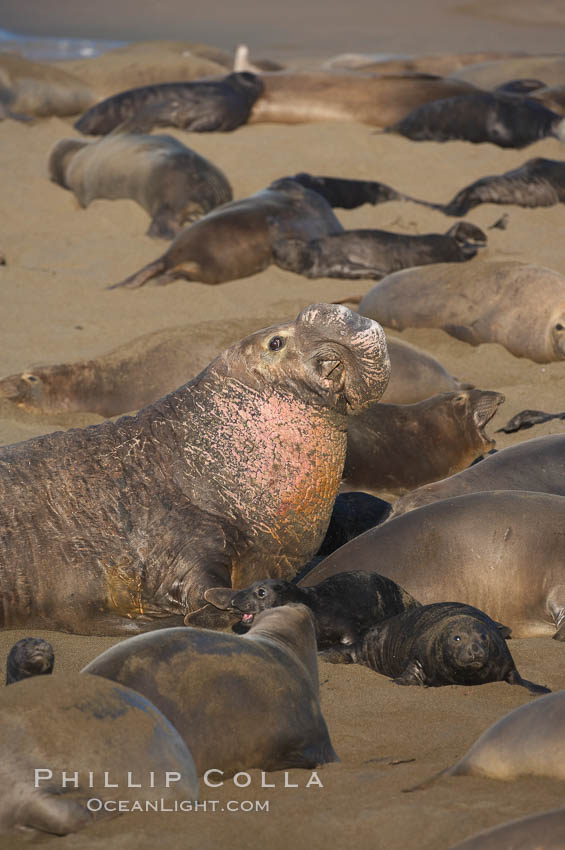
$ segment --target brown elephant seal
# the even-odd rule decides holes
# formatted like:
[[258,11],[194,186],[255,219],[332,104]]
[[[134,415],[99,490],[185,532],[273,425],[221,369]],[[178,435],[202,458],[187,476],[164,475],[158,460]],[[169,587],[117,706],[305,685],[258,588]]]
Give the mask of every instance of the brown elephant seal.
[[291,179],[283,178],[251,196],[222,206],[180,231],[168,250],[161,256],[124,280],[108,288],[113,289],[120,287],[138,288],[157,276],[159,285],[163,285],[179,278],[210,284],[221,283],[253,275],[265,269],[273,262],[272,233],[273,221],[277,226],[277,236],[291,239],[297,237],[309,239],[343,231],[329,204],[320,195],[305,188]]
[[[21,373],[0,379],[0,398],[9,400],[23,410],[31,412],[91,411],[107,417],[136,410],[157,400],[200,372],[225,348],[244,336],[274,321],[272,315],[267,317],[209,321],[156,331],[139,337],[98,358],[48,366],[34,366]],[[394,404],[410,404],[438,393],[472,388],[450,375],[438,361],[425,351],[392,336],[387,338],[387,347],[391,363],[391,379],[381,399]]]
[[551,494],[521,491],[493,491],[475,493],[442,500],[397,517],[356,537],[313,568],[300,582],[301,587],[317,584],[332,575],[353,569],[379,573],[398,583],[423,604],[455,599],[478,608],[511,629],[513,637],[552,636],[559,640],[565,640],[565,545],[561,531],[565,516],[565,497]]
[[441,776],[454,776],[471,775],[506,781],[526,776],[547,777],[560,780],[565,779],[565,690],[543,696],[532,702],[520,706],[504,716],[483,733],[463,757],[457,763],[410,790],[416,790],[429,786]]
[[14,830],[63,835],[80,830],[99,819],[123,811],[118,801],[125,801],[126,811],[150,811],[152,802],[162,800],[166,805],[197,800],[198,784],[193,759],[181,737],[162,713],[138,692],[99,677],[80,674],[67,674],[63,677],[34,678],[14,684],[0,693],[1,784],[0,799],[0,833]]
[[441,208],[445,214],[458,217],[466,215],[470,210],[483,203],[508,204],[531,208],[536,207],[546,207],[565,202],[565,162],[538,157],[529,160],[520,167],[498,175],[484,177],[461,189],[450,202]]
[[393,516],[398,516],[421,506],[445,499],[477,492],[497,490],[526,490],[556,495],[565,496],[565,434],[543,436],[525,441],[505,448],[486,458],[481,463],[431,484],[420,487],[397,501],[394,507]]
[[467,222],[460,222],[443,234],[406,235],[380,230],[353,230],[327,235],[309,240],[289,237],[275,220],[273,224],[273,237],[272,250],[274,262],[283,269],[312,278],[379,279],[397,270],[430,264],[464,262],[476,256],[479,247],[486,245],[487,238],[483,231]]
[[451,847],[450,850],[511,850],[561,850],[565,845],[565,809],[561,808],[534,814],[514,820],[480,832]]
[[0,525],[4,530],[0,545],[0,626],[6,628],[33,625],[81,633],[124,634],[180,623],[203,605],[203,592],[209,587],[241,587],[261,577],[291,578],[316,552],[326,533],[346,457],[346,415],[377,401],[386,386],[390,369],[384,334],[379,325],[337,305],[315,304],[303,309],[295,321],[258,331],[225,351],[192,381],[131,417],[33,439],[0,450]]
[[323,653],[322,658],[333,663],[358,663],[393,679],[396,684],[432,687],[457,684],[462,685],[478,685],[495,681],[502,681],[525,687],[532,693],[550,693],[548,688],[522,679],[497,624],[481,610],[461,603],[442,602],[407,609],[370,628],[359,641],[349,646],[334,647]]
[[194,132],[230,131],[247,122],[252,105],[263,90],[263,82],[255,75],[243,72],[230,74],[219,80],[163,83],[131,89],[112,96],[94,105],[73,124],[79,132],[92,135],[105,135],[126,122],[128,127],[137,131],[148,132],[153,126],[172,126]]
[[236,592],[225,588],[213,588],[205,592],[206,600],[220,609],[234,611],[242,616],[242,623],[247,626],[253,623],[255,616],[262,611],[292,603],[305,604],[313,612],[318,650],[336,644],[352,644],[357,642],[368,629],[381,621],[419,604],[414,598],[394,582],[375,573],[353,571],[335,575],[313,587],[300,587],[290,582],[277,579],[257,581],[249,587]]
[[311,611],[304,605],[289,605],[260,613],[245,637],[206,630],[178,628],[141,635],[115,645],[88,664],[82,672],[107,678],[138,691],[163,711],[190,748],[199,775],[212,768],[229,775],[241,770],[256,768],[270,771],[293,767],[309,768],[337,760],[320,707],[315,631]]
[[565,121],[562,116],[550,110],[534,99],[500,92],[486,92],[480,91],[443,99],[424,104],[414,109],[395,124],[387,127],[385,132],[395,133],[415,141],[434,141],[443,142],[456,139],[477,143],[489,142],[503,148],[522,148],[548,136],[565,141]]
[[54,67],[51,63],[39,63],[24,58],[16,53],[0,52],[0,86],[3,101],[7,100],[11,113],[31,117],[69,116],[78,114],[89,108],[96,99],[94,93],[84,81],[65,70]]
[[41,638],[26,637],[20,640],[12,647],[7,657],[6,666],[6,686],[33,676],[51,674],[54,666],[54,651],[50,643]]
[[504,396],[496,392],[473,389],[459,392],[440,394],[413,405],[395,405],[378,403],[351,420],[348,425],[347,452],[341,489],[364,490],[375,494],[398,495],[465,469],[477,458],[489,452],[496,443],[486,435],[484,429],[504,400]]
[[169,135],[147,135],[122,133],[109,135],[94,142],[71,139],[60,140],[51,151],[48,167],[51,180],[74,193],[81,207],[87,207],[93,200],[101,198],[112,200],[126,198],[135,201],[147,211],[152,219],[147,235],[171,239],[188,223],[201,217],[214,208],[232,200],[232,190],[229,182],[219,168]]
[[524,357],[538,363],[565,360],[565,277],[556,271],[540,266],[509,261],[477,262],[454,266],[443,264],[404,270],[388,276],[373,287],[359,303],[359,312],[376,320],[386,327],[401,330],[408,327],[433,327],[442,329],[453,337],[473,345],[484,343],[499,343],[515,356]]

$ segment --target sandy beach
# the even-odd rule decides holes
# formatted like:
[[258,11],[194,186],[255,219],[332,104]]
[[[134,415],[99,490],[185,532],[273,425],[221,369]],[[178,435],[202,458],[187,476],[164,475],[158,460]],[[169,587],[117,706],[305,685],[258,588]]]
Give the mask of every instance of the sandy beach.
[[[156,847],[210,850],[225,848],[339,848],[346,844],[368,850],[444,850],[480,829],[563,804],[563,788],[553,780],[525,778],[508,783],[476,778],[445,778],[427,790],[407,795],[402,790],[455,762],[488,726],[510,710],[532,699],[526,690],[499,682],[478,687],[400,688],[368,669],[320,664],[321,702],[339,762],[318,770],[323,787],[305,787],[309,771],[290,770],[286,789],[284,772],[266,775],[273,787],[262,788],[260,771],[250,771],[250,787],[237,788],[230,779],[220,788],[201,786],[200,799],[209,803],[206,811],[149,815],[130,814],[98,824],[75,836],[41,839],[41,846],[122,850]],[[255,276],[216,286],[178,281],[165,287],[110,291],[106,289],[158,256],[167,244],[145,236],[149,216],[132,201],[96,201],[82,211],[72,195],[47,179],[47,158],[57,140],[77,134],[70,119],[52,118],[28,124],[5,120],[0,126],[0,164],[2,176],[0,248],[7,260],[0,268],[0,375],[14,374],[33,364],[62,363],[101,355],[149,331],[209,320],[259,315],[274,321],[293,318],[304,305],[367,293],[373,281],[309,280],[272,267]],[[429,201],[446,202],[462,187],[484,175],[506,172],[533,157],[563,158],[563,147],[549,138],[520,151],[466,143],[416,143],[357,124],[320,123],[291,126],[268,124],[242,127],[230,134],[190,134],[166,130],[220,167],[232,183],[235,199],[247,196],[279,177],[299,172],[383,181],[400,191]],[[450,373],[483,389],[500,390],[507,398],[486,430],[490,434],[525,407],[555,412],[564,409],[565,364],[538,364],[514,357],[498,345],[469,346],[435,330],[411,330],[397,335],[435,355]],[[565,21],[559,3],[547,4],[547,15],[531,26],[532,4],[498,4],[496,15],[482,3],[430,3],[430,21],[441,14],[454,33],[452,42],[427,40],[424,50],[523,49],[541,53],[561,48]],[[488,245],[480,259],[532,262],[565,273],[564,207],[541,209],[482,205],[465,217],[488,233]],[[440,213],[405,201],[336,212],[345,228],[381,228],[400,233],[444,233],[454,222]],[[556,690],[565,688],[563,645],[547,638],[512,640],[509,645],[521,675]],[[0,399],[0,445],[17,442],[39,434],[103,421],[97,414],[32,414]],[[66,635],[33,629],[32,634],[50,639],[56,651],[56,676],[78,670],[117,639]],[[367,38],[354,29],[340,44],[335,31],[324,44],[324,57],[350,49],[367,50]],[[497,435],[498,449],[537,435],[563,432],[563,423],[557,420],[514,435]],[[323,53],[309,19],[293,56]],[[390,19],[392,53],[415,50],[415,34],[404,40],[398,21]],[[0,657],[3,661],[13,642],[31,632],[0,632]],[[0,838],[1,849],[29,846],[26,841],[11,837]],[[505,212],[509,217],[507,230],[489,229]],[[125,33],[109,26],[101,36],[123,38]],[[258,802],[268,801],[268,811],[243,811]],[[225,47],[227,38],[220,25],[215,43]],[[467,42],[453,20],[466,22]],[[17,26],[14,3],[7,26]],[[228,801],[238,801],[240,811],[228,811]]]

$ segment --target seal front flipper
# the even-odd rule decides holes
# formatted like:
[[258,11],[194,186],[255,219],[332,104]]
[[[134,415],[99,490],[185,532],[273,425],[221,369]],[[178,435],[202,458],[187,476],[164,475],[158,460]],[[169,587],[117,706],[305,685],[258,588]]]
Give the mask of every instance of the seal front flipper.
[[419,661],[415,660],[416,661],[411,661],[401,675],[392,680],[395,684],[405,686],[427,686],[426,677],[422,666]]
[[535,694],[544,694],[551,693],[550,689],[544,686],[539,685],[528,680],[522,678],[516,669],[512,669],[505,679],[509,684],[522,686],[528,689],[529,692]]

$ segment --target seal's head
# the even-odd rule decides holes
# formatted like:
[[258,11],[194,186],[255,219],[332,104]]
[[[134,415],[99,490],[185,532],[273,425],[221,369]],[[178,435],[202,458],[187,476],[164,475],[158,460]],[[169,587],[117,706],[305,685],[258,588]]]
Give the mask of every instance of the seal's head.
[[551,330],[551,338],[553,349],[558,360],[565,359],[565,312],[553,319]]
[[22,407],[39,408],[43,407],[44,393],[44,386],[41,376],[33,372],[28,371],[0,379],[0,398],[8,399],[15,404]]
[[280,579],[266,579],[255,582],[247,588],[237,591],[230,588],[214,588],[207,590],[204,594],[204,598],[217,608],[224,610],[232,610],[242,614],[241,622],[248,626],[252,624],[256,614],[267,609],[281,606],[291,602],[300,602],[301,592],[293,583]]
[[463,684],[472,684],[504,678],[504,674],[493,676],[492,669],[499,671],[507,666],[508,661],[513,665],[505,643],[497,628],[471,615],[457,614],[445,622],[441,632],[440,644],[441,648],[440,653],[445,670],[452,674],[453,680]]
[[49,176],[51,180],[65,188],[70,188],[67,182],[66,175],[66,170],[75,154],[89,144],[88,141],[72,138],[59,140],[53,148],[50,154],[48,165]]
[[8,655],[6,666],[6,684],[8,685],[33,676],[51,674],[54,666],[54,653],[51,644],[40,638],[29,637],[20,640],[13,646]]
[[494,447],[495,441],[489,438],[484,429],[493,417],[505,399],[503,394],[493,391],[486,391],[475,389],[461,391],[453,400],[454,407],[457,415],[462,422],[471,421],[476,428],[476,434],[479,442],[485,452]]

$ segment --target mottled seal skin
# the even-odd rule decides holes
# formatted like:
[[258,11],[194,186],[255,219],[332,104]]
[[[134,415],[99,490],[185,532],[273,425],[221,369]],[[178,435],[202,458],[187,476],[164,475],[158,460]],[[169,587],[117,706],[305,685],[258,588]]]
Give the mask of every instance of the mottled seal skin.
[[[209,587],[242,587],[261,577],[290,577],[315,554],[326,533],[346,457],[346,414],[376,402],[387,384],[390,366],[381,326],[337,305],[315,304],[304,309],[294,321],[259,331],[225,351],[192,381],[130,418],[36,438],[0,451],[0,526],[3,530],[0,554],[0,593],[3,628],[33,625],[81,633],[126,634],[180,623],[203,605],[203,592]],[[199,622],[209,624],[201,611]]]
[[396,684],[433,687],[453,684],[477,685],[495,681],[502,681],[525,687],[532,693],[549,693],[549,689],[523,679],[519,674],[498,625],[483,612],[471,606],[452,602],[442,602],[408,609],[371,628],[356,644],[346,647],[333,648],[324,653],[323,658],[334,663],[359,663],[393,679]]
[[480,832],[451,847],[450,850],[561,850],[565,845],[565,809],[555,809],[514,820]]
[[20,640],[12,647],[7,657],[6,666],[6,685],[37,675],[47,675],[52,673],[54,665],[54,651],[50,643],[41,638],[28,637]]
[[[24,410],[31,412],[93,411],[107,417],[136,410],[157,400],[200,372],[226,347],[244,336],[273,322],[271,317],[210,321],[156,331],[139,337],[98,358],[48,366],[35,366],[20,373],[0,379],[0,398],[7,399]],[[391,378],[381,399],[394,404],[411,404],[438,393],[473,387],[452,377],[436,359],[426,352],[400,339],[388,337],[387,344],[391,365]]]
[[399,134],[415,141],[434,141],[443,142],[456,139],[477,143],[488,142],[504,148],[522,148],[550,135],[562,141],[565,137],[565,123],[562,116],[550,110],[534,99],[500,92],[472,92],[461,96],[449,97],[419,106],[394,125],[387,127],[385,132]]
[[213,767],[226,775],[253,768],[272,770],[294,767],[310,768],[337,760],[320,707],[315,632],[312,614],[305,605],[288,605],[260,613],[244,637],[198,629],[168,629],[123,641],[103,653],[87,665],[83,672],[105,677],[137,690],[163,711],[190,748],[199,774]]
[[565,496],[515,490],[472,493],[439,501],[397,517],[358,536],[325,559],[300,580],[301,587],[317,584],[334,574],[355,569],[381,573],[401,585],[424,605],[445,599],[456,599],[485,611],[490,617],[511,629],[513,637],[551,636],[558,640],[565,641],[565,545],[561,531],[565,517]]
[[[86,804],[88,799],[138,802],[144,808],[145,802],[163,798],[170,805],[176,801],[197,799],[198,783],[193,759],[181,737],[162,713],[138,692],[94,676],[67,673],[64,677],[33,678],[14,684],[0,693],[0,832],[23,830],[60,835],[76,832],[109,813],[91,813]],[[139,784],[139,788],[128,787],[128,770],[133,782]],[[72,779],[63,787],[63,771]],[[105,787],[105,772],[109,782],[118,787]],[[74,787],[74,774],[78,774],[78,787]],[[37,774],[37,788],[35,770],[46,771]],[[152,771],[154,787],[150,787]]]
[[379,230],[353,230],[321,237],[309,241],[299,238],[280,237],[280,228],[276,222],[274,226],[273,253],[274,261],[279,267],[310,278],[379,279],[397,270],[430,264],[464,262],[476,256],[479,247],[486,245],[487,237],[480,229],[466,222],[460,222],[443,234],[408,235]]
[[486,458],[481,463],[431,484],[418,488],[397,501],[394,506],[393,515],[395,517],[419,507],[441,500],[472,493],[496,490],[523,490],[565,496],[565,435],[557,434],[526,440],[518,444],[505,448]]
[[160,286],[178,278],[210,284],[216,284],[256,274],[273,262],[272,239],[273,222],[277,223],[277,234],[286,238],[300,237],[308,239],[342,231],[342,227],[328,203],[318,194],[302,187],[292,180],[284,178],[274,182],[267,188],[247,198],[231,202],[213,211],[198,221],[181,230],[169,248],[163,255],[123,281],[113,285],[110,289],[121,287],[138,288],[157,276]]
[[455,338],[472,345],[484,343],[499,343],[517,357],[524,357],[538,363],[565,360],[565,277],[556,271],[540,266],[510,261],[488,262],[477,261],[464,265],[440,264],[403,270],[390,275],[374,286],[360,302],[358,309],[361,314],[372,317],[386,327],[401,330],[408,327],[433,327],[442,329]]
[[531,208],[536,207],[546,207],[565,202],[565,162],[538,157],[529,160],[519,167],[500,175],[488,176],[480,179],[459,191],[448,204],[440,208],[445,214],[458,217],[466,215],[470,210],[483,203],[508,204]]
[[231,131],[247,122],[252,105],[263,90],[263,82],[256,75],[244,72],[231,74],[219,80],[163,83],[131,89],[112,96],[91,107],[74,125],[79,132],[91,135],[106,135],[125,122],[129,128],[148,133],[153,126],[173,126],[193,132]]
[[394,405],[378,403],[349,422],[347,452],[343,476],[342,488],[397,496],[432,481],[451,475],[469,466],[475,459],[491,450],[496,443],[485,435],[484,429],[504,400],[501,393],[473,389],[456,393],[441,394],[412,405]]
[[184,225],[201,217],[216,207],[232,200],[232,189],[226,177],[216,166],[169,135],[147,135],[122,133],[111,135],[93,142],[71,139],[60,140],[51,151],[48,167],[50,179],[73,192],[81,207],[86,207],[94,200],[100,198],[111,200],[126,198],[136,202],[146,210],[152,219],[148,232],[149,236],[172,239]]
[[312,610],[314,618],[318,650],[337,644],[353,644],[360,640],[363,634],[377,623],[419,604],[413,597],[397,584],[382,576],[358,571],[335,575],[314,587],[300,587],[290,582],[277,579],[258,581],[247,588],[236,592],[223,588],[214,588],[205,592],[205,599],[220,609],[235,611],[242,614],[242,623],[249,626],[258,612],[292,603],[302,603]]

